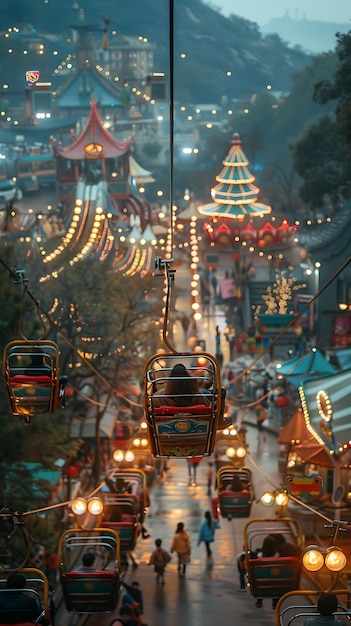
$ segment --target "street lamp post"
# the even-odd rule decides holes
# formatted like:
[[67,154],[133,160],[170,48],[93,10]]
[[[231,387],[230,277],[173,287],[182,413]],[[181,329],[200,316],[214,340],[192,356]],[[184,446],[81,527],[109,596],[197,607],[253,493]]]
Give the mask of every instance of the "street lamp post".
[[[314,266],[314,292],[315,297],[319,292],[320,284],[320,271],[321,263],[317,261]],[[315,302],[315,310],[313,324],[313,329],[314,335],[316,335],[318,331],[319,326],[318,313],[318,297]]]

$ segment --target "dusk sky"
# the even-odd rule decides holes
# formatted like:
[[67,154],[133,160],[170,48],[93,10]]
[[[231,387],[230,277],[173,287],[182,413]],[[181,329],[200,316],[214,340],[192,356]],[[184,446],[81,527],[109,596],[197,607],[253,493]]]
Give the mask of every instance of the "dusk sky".
[[337,23],[350,23],[351,29],[351,4],[350,0],[335,0],[328,2],[324,0],[296,0],[250,0],[250,2],[246,2],[242,0],[212,0],[208,3],[212,6],[221,7],[223,14],[226,15],[233,13],[262,25],[266,24],[272,18],[279,18],[284,16],[288,12],[291,18],[298,19],[305,18],[309,20],[319,20]]

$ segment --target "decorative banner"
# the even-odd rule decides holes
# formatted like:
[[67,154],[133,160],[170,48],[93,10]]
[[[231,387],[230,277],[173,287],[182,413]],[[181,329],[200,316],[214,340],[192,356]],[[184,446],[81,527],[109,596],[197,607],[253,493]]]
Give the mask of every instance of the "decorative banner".
[[221,296],[223,300],[225,300],[231,298],[236,297],[237,293],[237,290],[234,282],[232,278],[227,278],[229,279],[221,280],[219,284]]
[[39,80],[40,76],[40,72],[35,70],[29,70],[31,71],[26,71],[26,79],[27,85],[31,85],[35,83]]
[[286,475],[286,481],[288,492],[292,495],[296,497],[300,497],[307,498],[313,496],[319,496],[321,492],[322,484],[322,479],[319,475],[315,475],[305,476]]

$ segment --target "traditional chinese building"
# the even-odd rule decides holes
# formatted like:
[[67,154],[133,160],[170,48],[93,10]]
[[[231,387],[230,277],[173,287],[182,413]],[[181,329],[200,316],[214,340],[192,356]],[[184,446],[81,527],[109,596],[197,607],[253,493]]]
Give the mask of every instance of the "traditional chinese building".
[[58,88],[56,94],[56,106],[59,115],[72,115],[85,116],[88,102],[93,98],[97,104],[101,114],[104,118],[108,115],[116,116],[117,111],[123,110],[121,91],[119,86],[97,69],[94,35],[94,31],[98,30],[96,26],[85,21],[84,10],[80,11],[80,20],[72,26],[76,39],[75,53],[70,60],[71,73]]
[[57,246],[53,241],[42,244],[41,253],[44,264],[51,273],[57,271],[57,267],[63,267],[62,261],[73,264],[90,255],[95,255],[102,260],[109,258],[113,260],[116,268],[124,272],[145,272],[150,268],[152,257],[151,247],[155,239],[150,227],[151,209],[148,202],[131,190],[132,181],[129,162],[133,138],[123,142],[117,140],[105,129],[94,101],[92,101],[89,115],[86,125],[81,134],[67,147],[54,143],[53,147],[57,162],[57,195],[62,204],[62,210],[65,232]]

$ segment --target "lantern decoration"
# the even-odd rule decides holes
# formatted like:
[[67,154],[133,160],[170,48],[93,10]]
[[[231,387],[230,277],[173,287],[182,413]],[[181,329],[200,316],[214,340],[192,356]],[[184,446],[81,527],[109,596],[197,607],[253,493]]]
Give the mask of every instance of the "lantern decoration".
[[279,396],[275,401],[277,406],[282,407],[286,406],[287,404],[287,398],[284,396]]
[[66,471],[66,475],[70,478],[74,478],[78,476],[79,472],[79,464],[75,464],[75,463],[67,467]]
[[293,334],[297,337],[301,336],[303,332],[303,328],[299,323],[293,325],[292,330]]

